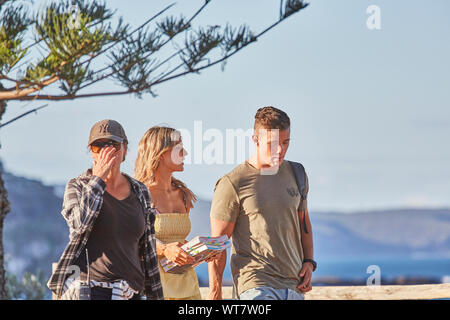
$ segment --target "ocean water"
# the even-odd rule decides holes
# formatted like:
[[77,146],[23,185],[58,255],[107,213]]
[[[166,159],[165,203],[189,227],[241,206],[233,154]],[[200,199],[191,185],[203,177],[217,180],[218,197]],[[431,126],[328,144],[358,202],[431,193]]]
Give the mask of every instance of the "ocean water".
[[[360,259],[355,258],[343,259],[325,259],[317,261],[319,265],[314,275],[317,277],[333,277],[350,279],[353,278],[366,278],[373,274],[375,269],[378,269],[382,278],[414,277],[418,277],[442,279],[450,278],[450,259],[441,259],[437,258],[427,259],[397,258],[373,257]],[[369,269],[370,266],[376,266]]]
[[[375,273],[373,270],[379,270],[381,279],[390,279],[402,277],[410,278],[425,278],[434,279],[440,282],[450,283],[450,259],[441,259],[437,258],[427,259],[372,257],[359,258],[351,257],[346,259],[339,258],[317,259],[318,266],[316,271],[313,274],[313,281],[322,278],[330,278],[346,280],[361,279],[366,279]],[[207,263],[203,263],[196,268],[197,274],[201,285],[208,286],[208,270]],[[231,273],[228,261],[224,273],[224,283],[231,281]],[[368,271],[369,266],[376,266],[369,269]]]

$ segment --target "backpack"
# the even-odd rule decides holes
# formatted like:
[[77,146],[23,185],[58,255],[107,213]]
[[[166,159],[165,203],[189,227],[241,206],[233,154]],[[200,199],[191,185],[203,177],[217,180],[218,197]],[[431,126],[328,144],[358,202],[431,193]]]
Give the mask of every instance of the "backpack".
[[[306,187],[306,172],[302,164],[297,162],[289,161],[288,161],[290,164],[294,173],[297,184],[302,200],[306,200],[308,191]],[[305,233],[309,233],[309,232],[306,225],[306,214],[304,214],[303,217],[303,221],[300,221],[300,225],[303,225]]]

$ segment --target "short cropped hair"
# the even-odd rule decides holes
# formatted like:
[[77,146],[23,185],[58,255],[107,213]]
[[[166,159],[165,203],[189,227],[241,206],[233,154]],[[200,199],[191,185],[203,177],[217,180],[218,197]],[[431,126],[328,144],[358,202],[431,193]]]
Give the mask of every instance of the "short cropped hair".
[[270,106],[266,106],[257,110],[255,117],[254,130],[263,129],[274,129],[285,130],[290,128],[290,119],[288,115],[283,111],[274,107]]

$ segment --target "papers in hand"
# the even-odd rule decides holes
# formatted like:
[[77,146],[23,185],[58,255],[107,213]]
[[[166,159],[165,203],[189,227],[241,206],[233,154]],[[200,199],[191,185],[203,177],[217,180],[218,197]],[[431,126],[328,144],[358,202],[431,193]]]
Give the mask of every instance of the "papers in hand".
[[165,257],[161,259],[160,263],[162,267],[165,272],[174,273],[183,273],[190,268],[195,267],[207,259],[212,257],[221,252],[225,250],[231,246],[231,242],[226,234],[219,237],[203,237],[197,236],[180,247],[195,259],[195,263],[180,266],[173,262],[169,260]]

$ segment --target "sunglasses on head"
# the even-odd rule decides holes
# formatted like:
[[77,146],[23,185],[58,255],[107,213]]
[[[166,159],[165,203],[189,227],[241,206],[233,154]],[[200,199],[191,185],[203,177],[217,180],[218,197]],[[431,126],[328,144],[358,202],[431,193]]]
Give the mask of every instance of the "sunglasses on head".
[[101,142],[96,142],[92,143],[90,147],[92,152],[97,153],[99,153],[102,148],[109,146],[113,146],[117,151],[121,149],[121,143],[114,141],[105,141]]

